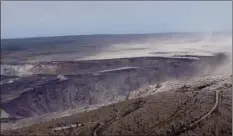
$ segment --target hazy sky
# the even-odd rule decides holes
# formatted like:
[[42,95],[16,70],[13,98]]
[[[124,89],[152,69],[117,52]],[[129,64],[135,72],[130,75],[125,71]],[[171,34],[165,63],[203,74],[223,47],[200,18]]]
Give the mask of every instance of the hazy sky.
[[84,34],[128,33],[150,33],[176,31],[207,31],[232,30],[232,1],[212,1],[207,2],[199,1],[191,1],[187,2],[182,1],[178,2],[178,1],[171,2],[167,1],[163,2],[159,1],[131,1],[126,2],[120,1],[112,1],[106,2],[95,1],[97,2],[90,1],[86,2],[82,1],[30,1],[5,1],[1,3],[1,34],[2,38],[30,37],[45,36],[67,35]]

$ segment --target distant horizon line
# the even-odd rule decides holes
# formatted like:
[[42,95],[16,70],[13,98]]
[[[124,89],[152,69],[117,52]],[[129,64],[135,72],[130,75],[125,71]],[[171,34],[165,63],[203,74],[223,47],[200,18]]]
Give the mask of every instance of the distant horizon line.
[[143,35],[158,34],[165,34],[180,33],[198,33],[202,34],[207,33],[232,33],[232,31],[215,31],[207,32],[195,31],[197,32],[193,31],[185,31],[181,32],[181,31],[174,32],[170,31],[172,32],[161,32],[145,33],[105,33],[89,34],[73,34],[61,35],[45,36],[40,36],[24,37],[8,38],[2,38],[2,37],[1,35],[1,40],[6,40],[21,39],[30,39],[43,38],[47,38],[62,37],[77,36],[96,36],[100,35],[98,36],[105,35],[114,35],[112,36],[121,35]]

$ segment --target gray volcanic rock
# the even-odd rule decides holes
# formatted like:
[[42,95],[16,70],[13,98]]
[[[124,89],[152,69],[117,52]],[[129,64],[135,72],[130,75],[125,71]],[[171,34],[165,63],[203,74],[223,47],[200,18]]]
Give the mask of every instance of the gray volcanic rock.
[[[210,66],[214,68],[228,58],[225,54],[220,53],[212,56],[192,56],[188,55],[182,56],[175,56],[170,58],[162,57],[146,57],[128,58],[112,59],[96,60],[74,61],[62,61],[40,62],[17,63],[6,64],[2,64],[1,67],[1,75],[18,76],[27,76],[35,74],[47,74],[60,75],[58,74],[65,75],[70,75],[88,73],[92,73],[104,70],[119,68],[124,67],[157,67],[160,65],[165,65],[168,63],[172,66],[176,67],[176,63],[179,63],[179,61],[183,61],[189,63],[196,63],[196,67],[202,69],[206,67],[206,66]],[[164,66],[164,68],[169,68],[166,66]]]
[[[208,75],[206,76],[199,76],[189,79],[191,80],[167,81],[162,83],[158,85],[159,84],[153,84],[149,86],[140,88],[141,89],[137,90],[140,94],[137,96],[133,96],[132,93],[137,91],[135,91],[131,92],[131,96],[134,98],[142,97],[150,95],[154,95],[144,98],[149,100],[156,98],[161,98],[158,103],[153,102],[154,107],[155,106],[164,102],[165,101],[169,101],[166,99],[173,99],[174,95],[176,97],[182,94],[191,94],[189,93],[195,94],[195,92],[199,92],[198,98],[202,98],[201,100],[204,104],[208,103],[206,109],[211,108],[214,102],[214,97],[213,95],[215,91],[220,89],[224,94],[220,97],[224,97],[224,100],[222,101],[221,108],[222,110],[223,103],[225,107],[226,106],[225,104],[231,104],[232,88],[232,76],[226,75]],[[57,112],[36,117],[29,118],[18,120],[13,123],[3,123],[1,128],[3,129],[1,130],[8,129],[14,129],[28,126],[41,123],[43,123],[39,125],[43,125],[47,122],[53,119],[57,119],[60,120],[57,118],[63,117],[65,118],[61,119],[63,121],[67,121],[72,116],[76,116],[77,118],[78,113],[86,111],[95,110],[93,109],[99,108],[100,105],[95,105],[94,107],[90,106],[90,109],[82,108],[78,108],[70,110],[67,110],[63,112]],[[172,96],[165,99],[160,97],[156,97],[157,95],[164,94],[165,92],[165,95],[161,95],[166,97],[166,94],[171,93],[172,95]],[[200,112],[199,110],[195,111],[190,111],[194,114],[196,114]],[[105,108],[113,107],[114,104],[109,106],[105,106]],[[97,110],[101,112],[105,112],[106,111],[102,109]],[[128,101],[123,101],[125,102],[120,102],[122,103],[120,104],[130,102]],[[192,107],[189,102],[189,104],[185,106],[190,106]],[[231,113],[231,109],[228,111],[226,111]],[[179,100],[180,97],[176,98],[174,98]],[[230,109],[231,106],[232,105],[228,105]],[[56,122],[53,124],[55,125],[58,123]],[[107,118],[104,113],[104,115],[103,116]],[[87,114],[85,113],[80,113],[83,114]],[[158,92],[162,92],[160,94]],[[139,99],[135,99],[133,100],[137,100]],[[224,117],[225,119],[225,115],[223,115]],[[63,116],[67,116],[69,117],[65,117]],[[75,123],[76,119],[74,119]],[[148,106],[144,106],[147,107],[148,109]]]
[[111,102],[115,102],[128,99],[129,93],[133,91],[151,84],[160,83],[172,79],[187,79],[197,75],[209,73],[223,63],[226,58],[223,54],[218,54],[215,56],[203,57],[193,56],[198,59],[184,58],[173,58],[151,57],[107,60],[76,62],[64,62],[48,63],[42,64],[55,65],[59,67],[54,73],[46,72],[25,77],[16,77],[19,79],[13,81],[10,83],[2,83],[1,95],[2,101],[2,109],[8,114],[13,117],[32,117],[54,112],[61,112],[68,109],[84,107],[90,105],[103,104]]

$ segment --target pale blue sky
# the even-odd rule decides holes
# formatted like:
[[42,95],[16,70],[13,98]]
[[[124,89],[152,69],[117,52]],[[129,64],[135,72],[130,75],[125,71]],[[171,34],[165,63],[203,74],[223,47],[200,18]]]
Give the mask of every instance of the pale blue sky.
[[166,1],[165,2],[159,1],[131,1],[126,2],[120,1],[99,2],[90,1],[86,2],[82,1],[28,1],[5,1],[1,3],[1,34],[2,38],[36,37],[45,36],[71,35],[84,34],[94,34],[145,33],[195,31],[203,31],[207,32],[212,31],[232,31],[232,1],[205,1],[207,2],[199,1],[176,1],[172,2]]

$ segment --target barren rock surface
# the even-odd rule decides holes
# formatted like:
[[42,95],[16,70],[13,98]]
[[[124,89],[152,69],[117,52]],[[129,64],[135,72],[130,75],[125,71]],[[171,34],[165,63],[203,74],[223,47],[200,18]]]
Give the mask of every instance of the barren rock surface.
[[[201,116],[210,110],[211,104],[214,100],[212,97],[219,88],[225,89],[224,96],[228,98],[225,102],[226,106],[220,108],[228,108],[231,100],[227,95],[231,96],[229,89],[232,85],[231,80],[232,71],[231,48],[231,44],[228,36],[212,36],[212,39],[204,39],[191,36],[187,38],[172,38],[169,36],[161,36],[155,39],[153,35],[150,38],[146,37],[139,39],[133,37],[124,39],[118,38],[107,41],[105,46],[100,43],[89,43],[89,45],[83,45],[75,46],[71,39],[72,46],[71,50],[74,49],[74,53],[70,53],[70,50],[59,55],[59,51],[56,53],[44,53],[40,54],[42,50],[38,49],[31,49],[39,51],[33,54],[23,50],[16,52],[4,51],[3,60],[1,67],[1,108],[3,112],[1,116],[3,121],[1,129],[17,128],[29,126],[40,123],[45,124],[53,119],[61,119],[63,116],[67,121],[74,116],[83,116],[83,118],[90,118],[89,115],[82,115],[87,112],[91,114],[98,112],[102,113],[104,108],[109,112],[112,105],[126,104],[129,103],[129,112],[120,106],[119,113],[123,117],[119,117],[115,120],[107,116],[113,116],[112,113],[106,112],[106,117],[93,117],[97,124],[106,124],[97,127],[100,132],[104,135],[109,135],[111,129],[115,128],[116,123],[129,114],[133,116],[142,105],[138,106],[130,102],[149,99],[149,101],[155,98],[157,104],[153,104],[156,111],[161,108],[165,113],[175,110],[175,105],[169,103],[173,103],[173,98],[176,102],[180,96],[191,97],[198,92],[197,98],[201,102],[207,100],[203,106],[207,109],[196,110],[195,114]],[[91,49],[96,48],[96,44],[101,45],[92,55]],[[15,61],[15,56],[20,57],[19,62]],[[87,119],[83,122],[94,125]],[[34,59],[35,54],[40,56],[36,59]],[[190,120],[184,115],[186,121]],[[166,106],[171,106],[171,111]],[[86,44],[90,41],[82,41]],[[195,112],[190,112],[190,116]],[[42,48],[47,49],[44,45]],[[37,43],[31,39],[33,43]],[[104,126],[108,128],[100,128]],[[97,130],[93,131],[97,134]],[[26,52],[25,56],[22,54]]]

